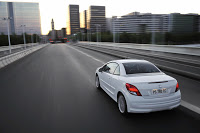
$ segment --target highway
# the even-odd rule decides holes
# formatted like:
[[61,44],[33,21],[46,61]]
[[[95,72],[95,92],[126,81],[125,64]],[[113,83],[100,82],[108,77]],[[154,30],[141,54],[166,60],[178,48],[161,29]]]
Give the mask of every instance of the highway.
[[[168,71],[172,72],[186,76],[186,75],[190,77],[195,79],[200,80],[200,64],[199,59],[200,61],[200,56],[190,55],[174,53],[164,52],[159,52],[154,50],[144,50],[132,48],[118,47],[113,47],[102,45],[96,45],[82,44],[78,43],[73,45],[92,50],[106,54],[113,55],[120,58],[130,58],[143,59],[148,60],[154,63],[159,67],[164,70],[168,70]],[[198,49],[193,49],[196,50]]]
[[[1,69],[0,70],[0,86],[1,90],[0,97],[0,116],[0,132],[5,133],[62,133],[66,132],[73,133],[116,133],[143,132],[184,132],[199,133],[200,129],[200,115],[191,111],[185,107],[181,106],[173,110],[149,113],[145,114],[130,114],[125,117],[120,114],[117,107],[117,104],[104,92],[95,88],[94,74],[97,67],[102,66],[105,62],[119,58],[94,51],[67,44],[52,44],[33,53]],[[179,82],[182,93],[182,97],[184,100],[197,106],[199,105],[199,99],[200,90],[199,88],[200,82],[195,80],[171,73],[167,72],[166,73],[176,78]]]
[[[127,49],[121,48],[111,47],[107,47],[100,45],[92,45],[76,43],[71,44],[82,51],[84,51],[87,53],[91,53],[91,52],[95,53],[97,52],[112,56],[113,57],[118,57],[115,59],[120,59],[123,57],[128,57],[134,59],[145,59],[154,63],[159,67],[166,73],[176,78],[180,84],[181,86],[182,98],[186,101],[200,108],[200,100],[199,96],[200,92],[199,88],[200,84],[199,79],[194,80],[189,77],[186,76],[186,73],[192,73],[192,77],[194,75],[198,75],[199,78],[200,76],[200,70],[198,66],[199,65],[200,65],[199,61],[200,57],[198,56],[193,56],[176,54],[159,52],[151,51],[146,51],[142,53],[138,54],[136,53],[141,50],[130,49],[128,55],[127,53]],[[190,63],[195,61],[195,64]],[[175,60],[177,59],[183,59],[181,60]],[[121,51],[119,53],[118,49],[119,50]],[[181,71],[181,74],[178,72]],[[154,53],[153,55],[152,57],[152,53]],[[96,55],[91,55],[94,56]],[[184,62],[187,61],[189,62]],[[193,72],[196,71],[195,73]],[[192,89],[187,89],[190,88]]]

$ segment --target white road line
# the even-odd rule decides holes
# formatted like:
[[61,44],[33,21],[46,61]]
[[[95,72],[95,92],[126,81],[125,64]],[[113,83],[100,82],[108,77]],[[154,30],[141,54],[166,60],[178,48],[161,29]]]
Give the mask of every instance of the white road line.
[[[191,110],[194,112],[198,113],[199,115],[200,113],[200,108],[187,102],[182,100],[181,102],[181,106],[182,106]],[[73,49],[91,58],[103,64],[104,64],[106,63],[102,61],[93,57],[90,55],[88,55],[88,54],[81,51],[75,48],[68,45],[66,45]]]
[[182,106],[191,110],[199,114],[200,114],[200,108],[187,102],[182,100],[181,103]]
[[106,63],[98,59],[93,57],[94,56],[88,55],[88,54],[77,49],[68,45],[66,45],[73,49],[91,58],[103,64],[104,64]]

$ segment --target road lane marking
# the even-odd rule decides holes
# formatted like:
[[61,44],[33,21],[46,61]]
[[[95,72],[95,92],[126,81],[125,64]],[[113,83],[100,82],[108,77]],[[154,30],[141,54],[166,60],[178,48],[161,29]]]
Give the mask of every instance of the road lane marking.
[[67,45],[68,46],[73,49],[91,58],[103,64],[104,64],[106,63],[98,59],[93,57],[94,56],[89,55],[86,53],[75,48],[71,46]]
[[194,112],[195,112],[199,114],[200,114],[200,108],[187,102],[182,100],[181,102],[181,106],[182,106],[191,110]]
[[[190,110],[199,114],[200,114],[200,108],[187,102],[183,100],[181,100],[181,106],[182,106]],[[106,63],[102,61],[93,57],[94,56],[88,55],[88,54],[77,49],[71,46],[67,45],[68,46],[73,49],[91,58],[103,64],[104,64]]]
[[[94,60],[103,64],[104,64],[106,63],[102,61],[98,59],[97,59],[92,56],[88,54],[73,47],[68,45],[65,46],[69,47],[74,50],[81,53],[82,54],[88,57],[93,59]],[[90,78],[88,78],[90,83],[93,84],[93,80],[92,82],[93,78],[92,76],[91,78],[91,74],[90,76],[89,74]]]

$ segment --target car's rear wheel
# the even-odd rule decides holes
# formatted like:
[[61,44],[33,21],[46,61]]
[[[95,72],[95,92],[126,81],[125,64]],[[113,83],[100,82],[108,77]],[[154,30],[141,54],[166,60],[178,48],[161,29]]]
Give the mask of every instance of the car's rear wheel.
[[121,114],[127,114],[127,106],[126,101],[123,95],[121,93],[118,98],[118,108]]
[[102,88],[100,86],[99,77],[97,75],[95,78],[95,84],[97,89],[98,89]]

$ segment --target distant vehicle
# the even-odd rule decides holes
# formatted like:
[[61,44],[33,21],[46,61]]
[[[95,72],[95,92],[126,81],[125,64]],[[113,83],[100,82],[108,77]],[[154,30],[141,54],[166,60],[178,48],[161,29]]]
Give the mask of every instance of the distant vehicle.
[[50,41],[51,44],[62,43],[61,41]]
[[117,60],[111,61],[107,63],[101,67],[97,68],[95,75],[95,80],[96,88],[100,89],[101,88],[115,101],[118,103],[119,110],[122,114],[131,113],[143,113],[157,111],[166,110],[170,110],[179,106],[181,102],[181,94],[177,80],[167,75],[160,70],[153,64],[149,62],[144,60],[139,60],[128,59],[124,60]]
[[56,43],[63,43],[60,41],[56,41]]
[[52,44],[56,43],[54,41],[50,41],[51,45]]

